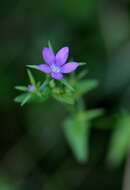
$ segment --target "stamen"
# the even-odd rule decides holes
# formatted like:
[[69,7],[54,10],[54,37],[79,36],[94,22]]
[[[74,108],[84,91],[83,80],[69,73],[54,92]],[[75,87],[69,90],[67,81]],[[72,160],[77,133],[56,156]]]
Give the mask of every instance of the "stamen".
[[59,73],[60,71],[60,67],[59,67],[54,64],[53,64],[50,66],[52,71],[55,73]]

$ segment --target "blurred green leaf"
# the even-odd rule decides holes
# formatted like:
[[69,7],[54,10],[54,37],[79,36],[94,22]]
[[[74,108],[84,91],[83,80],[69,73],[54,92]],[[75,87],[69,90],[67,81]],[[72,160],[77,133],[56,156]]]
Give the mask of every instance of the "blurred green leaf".
[[107,161],[110,166],[117,167],[119,166],[125,157],[128,151],[129,151],[130,145],[130,115],[126,113],[123,113],[120,117],[119,115],[117,122],[116,127],[112,136],[110,143],[109,152],[107,157]]
[[43,99],[47,99],[51,94],[51,89],[48,87],[47,86],[44,90],[43,92],[42,90],[42,97]]
[[86,119],[89,120],[93,119],[102,115],[103,115],[104,111],[103,109],[93,109],[95,110],[90,110],[86,111],[86,115],[85,113],[86,117]]
[[27,91],[29,89],[25,86],[16,86],[15,89],[22,91]]
[[64,85],[72,91],[74,91],[74,89],[66,79],[61,79],[63,80],[60,80]]
[[16,97],[14,101],[18,103],[22,103],[20,104],[23,105],[28,102],[39,102],[44,101],[49,97],[50,93],[47,89],[46,90],[42,96],[40,96],[36,94],[32,93],[34,94],[29,93],[25,93],[20,95]]
[[77,77],[79,80],[86,76],[88,74],[88,70],[84,70],[80,72],[77,76]]
[[41,83],[40,90],[44,90],[49,83],[50,79],[51,78],[47,78],[43,83],[42,85]]
[[20,95],[15,98],[15,102],[20,103],[21,103],[22,106],[30,100],[32,95],[29,93],[25,93],[21,95]]
[[27,67],[34,69],[39,70],[39,67],[36,65],[27,65]]
[[84,94],[97,87],[98,83],[96,80],[82,80],[84,81],[77,82],[75,85],[76,88],[74,96],[75,95],[77,97],[78,97]]
[[72,104],[74,104],[74,99],[71,95],[67,94],[55,94],[57,93],[53,94],[53,97],[57,100],[63,103]]
[[83,66],[87,64],[86,62],[78,62],[79,66]]
[[83,162],[87,161],[87,160],[89,156],[89,138],[90,132],[91,120],[102,115],[104,113],[102,109],[93,109],[95,110],[81,111],[80,111],[73,116],[73,118],[71,118],[67,119],[64,123],[64,131],[68,141],[71,147],[74,154],[79,161],[79,162]]
[[79,162],[84,163],[86,161],[87,161],[89,154],[88,145],[89,135],[89,131],[90,127],[89,122],[87,122],[83,119],[82,121],[80,118],[76,117],[75,118],[66,120],[64,124],[64,131],[68,141],[71,147],[74,154],[75,155]]
[[30,70],[27,70],[28,75],[31,83],[32,85],[36,86],[36,83],[34,78]]
[[48,43],[48,47],[52,50],[53,53],[54,51],[53,47],[50,41],[49,39]]
[[25,93],[20,95],[15,98],[15,102],[20,103],[31,93]]
[[30,94],[27,94],[25,98],[22,100],[21,105],[22,106],[28,102],[31,98],[32,94],[28,93]]

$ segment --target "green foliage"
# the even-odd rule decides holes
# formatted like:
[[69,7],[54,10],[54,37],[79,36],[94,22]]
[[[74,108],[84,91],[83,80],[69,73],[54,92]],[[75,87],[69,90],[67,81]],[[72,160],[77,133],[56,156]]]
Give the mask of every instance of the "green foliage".
[[54,50],[50,40],[48,42],[48,46],[52,51],[53,53],[54,51]]
[[61,94],[57,93],[53,93],[53,97],[58,101],[63,102],[61,103],[74,104],[74,98],[72,97],[73,96],[67,93]]
[[82,163],[82,162],[86,162],[88,158],[89,150],[88,144],[89,136],[89,132],[90,126],[88,121],[87,123],[85,119],[82,119],[82,120],[77,117],[74,117],[76,118],[69,119],[65,121],[64,126],[64,131],[67,139],[77,160]]
[[25,103],[29,102],[30,98],[31,100],[32,95],[29,93],[25,93],[27,94],[23,94],[17,97],[16,97],[15,101],[18,102],[22,103],[21,104],[22,107]]
[[40,91],[41,89],[43,91],[47,86],[49,84],[50,78],[47,78],[40,87]]
[[90,120],[98,117],[103,115],[104,114],[104,110],[102,109],[95,109],[93,110],[89,110],[86,112],[84,117],[88,120]]
[[72,91],[74,91],[74,89],[71,85],[66,79],[62,79],[61,82],[68,88]]
[[36,83],[34,78],[30,70],[27,70],[28,75],[30,80],[30,83],[35,86],[36,86]]
[[22,91],[27,91],[29,89],[25,86],[16,86],[15,89]]
[[86,162],[88,160],[89,156],[89,139],[91,123],[91,120],[97,117],[102,115],[103,114],[103,110],[97,109],[98,110],[81,111],[75,114],[74,115],[72,118],[67,119],[64,123],[64,131],[67,139],[77,160],[82,163]]
[[36,65],[27,65],[27,67],[30,67],[28,68],[39,70],[38,66]]
[[96,80],[81,80],[83,81],[76,82],[75,85],[75,90],[76,88],[74,95],[75,97],[79,97],[92,90],[97,87],[98,84]]
[[83,66],[87,64],[86,62],[78,62],[79,64],[79,66]]
[[23,93],[25,94],[22,94],[18,96],[14,99],[14,101],[21,104],[21,106],[22,106],[28,102],[39,102],[44,101],[49,97],[46,96],[40,97],[35,94],[27,93]]
[[21,103],[29,94],[30,93],[25,93],[21,95],[20,95],[15,98],[15,102]]
[[[52,96],[57,100],[61,102],[70,104],[74,104],[77,99],[97,86],[97,81],[95,80],[84,80],[80,81],[76,82],[78,81],[71,82],[71,79],[70,81],[63,79],[62,78],[61,83],[63,83],[65,86],[66,87],[62,90],[54,88],[56,89],[52,91]],[[72,87],[73,85],[74,87],[74,88]],[[60,88],[62,89],[62,87]]]
[[114,130],[114,134],[113,132],[112,138],[110,142],[110,146],[108,155],[107,160],[108,164],[114,167],[118,167],[122,162],[129,150],[130,146],[130,114],[128,113],[122,113],[117,119],[116,128]]
[[77,76],[78,81],[79,80],[83,78],[88,74],[88,70],[85,70],[81,71]]
[[[50,90],[49,88],[45,88],[45,90],[43,91],[39,91],[41,90],[37,88],[34,92],[29,92],[28,89],[28,87],[26,91],[26,92],[18,96],[14,99],[14,101],[21,104],[21,106],[22,106],[28,102],[38,102],[45,101],[50,95]],[[20,86],[16,89],[21,90],[21,86]],[[38,87],[39,85],[37,84],[36,86]]]

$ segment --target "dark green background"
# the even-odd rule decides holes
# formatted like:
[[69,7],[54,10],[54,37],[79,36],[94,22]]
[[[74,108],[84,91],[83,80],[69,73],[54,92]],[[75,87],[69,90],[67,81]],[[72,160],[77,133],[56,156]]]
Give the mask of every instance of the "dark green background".
[[[73,56],[75,61],[84,62],[89,63],[82,69],[89,69],[89,74],[85,77],[98,79],[99,83],[99,87],[85,97],[85,101],[89,108],[102,107],[106,109],[106,115],[110,116],[130,107],[130,24],[130,0],[59,0],[55,1],[33,0],[1,0],[0,3],[0,156],[1,190],[4,190],[4,185],[8,183],[3,178],[3,176],[8,177],[12,184],[17,184],[21,189],[70,190],[76,189],[79,190],[83,189],[94,190],[98,189],[103,190],[121,190],[124,172],[123,165],[115,170],[106,166],[104,161],[107,154],[107,150],[112,131],[104,130],[92,129],[90,141],[90,160],[84,165],[77,163],[67,143],[62,130],[62,124],[66,114],[62,106],[58,103],[50,99],[47,102],[39,104],[31,104],[21,107],[13,101],[14,97],[19,93],[14,90],[14,86],[28,84],[28,80],[25,69],[27,64],[42,64],[41,48],[47,45],[48,40],[52,40],[51,41],[56,50],[66,45],[70,47],[70,56]],[[35,76],[38,77],[38,72],[34,72]],[[10,184],[7,189],[10,189]]]

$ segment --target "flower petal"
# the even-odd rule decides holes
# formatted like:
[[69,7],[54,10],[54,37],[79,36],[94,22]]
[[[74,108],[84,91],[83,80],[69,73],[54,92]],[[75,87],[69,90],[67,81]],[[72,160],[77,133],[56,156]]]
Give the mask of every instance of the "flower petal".
[[68,62],[70,63],[66,63],[66,64],[62,66],[61,71],[61,73],[68,73],[72,72],[77,68],[79,64],[76,62]]
[[42,49],[42,53],[43,59],[44,59],[46,63],[51,64],[55,62],[55,56],[51,49],[49,48],[44,48]]
[[51,73],[51,77],[56,79],[61,80],[63,77],[64,76],[60,73]]
[[51,70],[49,66],[50,65],[44,64],[42,64],[38,66],[40,71],[44,72],[45,73],[50,73],[51,71]]
[[67,61],[69,53],[69,48],[67,47],[65,47],[61,49],[57,52],[56,57],[56,62],[58,65],[62,65]]
[[31,92],[35,91],[36,87],[33,85],[28,85],[28,90]]

